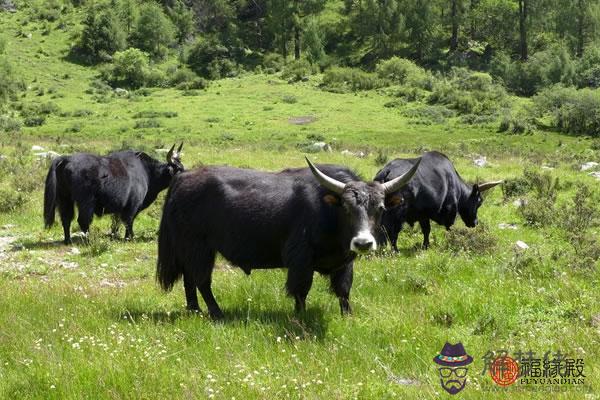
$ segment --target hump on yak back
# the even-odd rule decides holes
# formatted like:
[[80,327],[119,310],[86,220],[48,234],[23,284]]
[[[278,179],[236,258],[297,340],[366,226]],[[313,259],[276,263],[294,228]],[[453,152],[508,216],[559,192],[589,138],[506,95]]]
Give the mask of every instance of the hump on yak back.
[[409,182],[407,186],[409,187],[417,185],[424,180],[427,181],[428,176],[435,171],[456,172],[452,163],[446,155],[436,151],[425,152],[420,158],[409,158],[405,159],[397,158],[387,163],[376,175],[374,180],[380,182],[386,182],[399,176],[409,168],[413,166],[421,159],[420,165],[414,176]]

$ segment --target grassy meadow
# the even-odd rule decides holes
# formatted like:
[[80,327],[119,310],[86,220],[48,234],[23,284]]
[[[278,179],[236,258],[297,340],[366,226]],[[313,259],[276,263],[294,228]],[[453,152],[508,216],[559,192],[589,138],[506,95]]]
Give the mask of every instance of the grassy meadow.
[[[462,342],[474,360],[461,398],[543,398],[549,393],[518,385],[502,388],[481,372],[487,350],[534,350],[538,355],[557,350],[585,361],[586,387],[568,388],[552,397],[595,399],[600,388],[600,302],[598,291],[597,224],[586,224],[586,219],[600,212],[598,182],[579,166],[586,161],[600,161],[598,146],[591,139],[541,131],[525,135],[498,133],[498,124],[466,125],[453,116],[438,124],[407,116],[405,107],[385,108],[390,98],[383,93],[337,94],[319,90],[319,76],[292,85],[274,75],[249,75],[212,82],[208,90],[145,89],[120,95],[97,84],[97,70],[67,61],[69,34],[58,29],[45,36],[39,23],[23,23],[23,15],[0,13],[0,32],[9,39],[7,54],[28,85],[21,105],[53,104],[43,126],[23,127],[19,133],[0,132],[0,375],[0,397],[14,399],[81,399],[178,398],[255,399],[450,398],[442,389],[432,360],[446,342]],[[250,276],[219,258],[212,288],[227,317],[221,324],[187,311],[181,283],[169,295],[161,292],[154,280],[157,232],[164,194],[135,220],[136,238],[131,242],[109,238],[111,218],[94,219],[89,245],[75,237],[73,246],[63,246],[61,224],[44,231],[42,216],[43,181],[50,161],[35,153],[53,151],[62,154],[84,151],[102,153],[123,148],[136,148],[160,158],[159,149],[184,141],[183,162],[188,169],[203,164],[225,164],[273,171],[304,164],[305,155],[318,162],[348,165],[370,180],[386,160],[436,149],[448,154],[465,180],[472,182],[501,179],[525,183],[525,190],[492,189],[479,212],[481,227],[469,231],[460,220],[450,233],[434,224],[431,249],[420,250],[421,230],[407,228],[399,238],[400,255],[384,250],[356,261],[352,294],[353,316],[342,318],[326,279],[316,277],[304,315],[294,315],[293,301],[284,296],[285,271],[254,271]],[[585,205],[573,206],[573,199],[583,184],[591,188]],[[312,143],[324,141],[333,151],[307,153]],[[536,190],[556,196],[556,204],[548,204],[536,197]],[[525,214],[514,202],[526,198],[532,205]],[[526,105],[527,99],[511,98],[515,108]],[[488,164],[479,168],[472,160],[485,156]],[[516,250],[516,241],[524,241],[530,248]],[[557,179],[557,186],[535,182]]]

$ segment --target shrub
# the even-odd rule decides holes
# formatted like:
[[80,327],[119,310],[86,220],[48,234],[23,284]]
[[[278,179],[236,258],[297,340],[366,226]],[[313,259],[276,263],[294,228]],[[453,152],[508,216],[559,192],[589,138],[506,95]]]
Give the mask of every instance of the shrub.
[[501,53],[495,56],[491,61],[490,70],[493,76],[502,79],[508,88],[518,94],[530,96],[547,87],[560,83],[566,85],[570,85],[574,83],[576,79],[576,64],[572,59],[568,50],[563,46],[557,45],[545,50],[533,54],[527,62],[513,61],[506,55]]
[[103,79],[112,84],[110,85],[131,88],[138,88],[147,84],[150,79],[150,69],[147,54],[136,48],[130,48],[124,51],[115,53],[112,66],[111,65],[102,72]]
[[121,27],[121,23],[113,7],[106,3],[92,4],[87,10],[83,22],[83,29],[78,42],[72,50],[73,54],[80,56],[88,62],[108,61],[115,52],[122,50],[126,47],[126,37],[125,33]]
[[159,120],[153,119],[144,119],[136,121],[136,122],[134,126],[135,129],[156,128],[162,127],[161,126],[161,124]]
[[600,136],[600,112],[596,112],[600,109],[600,89],[592,89],[586,88],[578,90],[571,88],[565,88],[558,86],[543,91],[534,97],[534,102],[538,115],[548,115],[552,117],[552,123],[554,127],[563,132],[577,134],[583,134],[593,136]]
[[465,228],[461,227],[452,229],[446,232],[446,249],[456,253],[460,252],[464,252],[476,254],[489,254],[496,248],[496,239],[485,225],[481,224],[474,228]]
[[203,78],[199,77],[197,77],[193,79],[194,80],[179,83],[176,87],[177,89],[182,90],[203,90],[209,87],[209,82]]
[[313,74],[318,72],[318,67],[310,64],[309,60],[303,59],[295,60],[287,64],[284,68],[281,77],[289,82],[296,82],[308,79],[309,76]]
[[138,48],[146,52],[155,58],[164,58],[167,53],[167,49],[170,44],[174,42],[175,34],[175,30],[173,24],[165,14],[159,4],[153,3],[145,3],[140,8],[139,15],[132,33],[133,44]]
[[17,76],[15,69],[5,56],[4,57],[0,51],[0,107],[10,99],[14,99],[17,93],[25,88],[24,84]]
[[263,58],[262,65],[264,69],[264,72],[268,74],[272,74],[283,70],[284,66],[284,57],[277,53],[267,53]]
[[581,87],[600,88],[600,46],[591,46],[586,49],[583,56],[577,66],[577,84]]
[[532,169],[526,169],[524,172],[524,178],[526,182],[523,186],[528,186],[534,193],[534,197],[527,199],[529,200],[518,209],[527,224],[536,227],[552,225],[556,222],[555,204],[560,184],[558,178],[553,178],[549,172],[541,173]]
[[453,68],[448,77],[436,81],[434,85],[433,90],[427,101],[431,104],[443,104],[459,112],[459,114],[491,114],[495,112],[499,109],[508,105],[506,92],[501,86],[494,83],[490,75],[478,72],[473,72],[463,68]]
[[27,200],[27,196],[24,196],[23,193],[16,191],[12,188],[2,187],[0,190],[0,213],[6,213],[11,212],[19,208],[25,204]]
[[11,133],[19,132],[21,128],[21,122],[18,120],[7,115],[0,115],[0,132],[4,132]]
[[312,64],[319,64],[325,57],[323,38],[323,33],[316,18],[312,17],[305,22],[304,26],[303,39],[307,60]]
[[413,62],[409,60],[397,57],[393,57],[389,59],[379,62],[376,67],[376,74],[382,79],[392,82],[396,84],[413,86],[414,87],[423,87],[428,73],[422,68],[418,66]]
[[498,132],[505,132],[513,134],[527,134],[531,133],[535,131],[535,126],[534,119],[532,116],[525,113],[518,113],[516,116],[509,113],[503,116],[500,122]]
[[424,105],[415,108],[411,108],[405,109],[402,113],[402,115],[416,120],[420,123],[427,125],[432,124],[441,124],[445,122],[449,118],[454,116],[454,112],[450,110],[444,106],[434,105]]
[[333,67],[326,71],[323,78],[322,86],[327,90],[338,92],[368,90],[384,87],[386,82],[375,74],[366,72],[356,68],[338,67]]
[[168,71],[170,76],[169,81],[169,85],[175,87],[180,84],[194,80],[198,76],[194,72],[186,68],[177,68],[173,71]]
[[187,60],[188,66],[197,74],[205,78],[212,79],[218,79],[237,75],[239,67],[233,61],[229,60],[230,54],[229,49],[222,44],[215,38],[209,37],[207,38],[198,38],[191,48]]

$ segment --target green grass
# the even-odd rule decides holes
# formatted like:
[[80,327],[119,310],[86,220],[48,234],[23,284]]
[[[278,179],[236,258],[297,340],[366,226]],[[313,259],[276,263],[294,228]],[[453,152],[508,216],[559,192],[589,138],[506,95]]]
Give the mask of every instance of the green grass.
[[[464,127],[455,117],[444,124],[423,125],[402,115],[403,108],[384,108],[391,99],[375,92],[335,94],[318,90],[319,77],[292,86],[274,76],[250,75],[214,82],[209,89],[190,97],[175,89],[154,90],[147,96],[114,97],[110,92],[101,103],[89,89],[98,71],[65,61],[71,31],[54,30],[42,38],[38,23],[23,24],[25,14],[0,15],[1,33],[8,38],[11,60],[30,86],[20,103],[54,102],[61,109],[40,127],[23,128],[22,133],[0,136],[1,187],[11,192],[18,181],[29,179],[22,207],[0,215],[0,237],[14,240],[0,256],[0,398],[204,398],[212,395],[216,398],[437,398],[443,395],[432,360],[444,343],[462,341],[474,360],[462,398],[543,397],[547,394],[510,387],[502,391],[481,373],[483,355],[489,350],[559,350],[584,359],[590,399],[599,389],[599,329],[590,321],[600,313],[598,294],[598,264],[576,270],[569,266],[570,247],[563,229],[555,225],[537,229],[526,226],[511,200],[504,201],[500,189],[491,191],[479,215],[497,244],[490,253],[456,252],[447,246],[446,231],[435,225],[430,251],[415,250],[422,238],[418,231],[409,229],[400,236],[401,255],[383,254],[357,259],[352,297],[354,315],[340,318],[337,300],[329,293],[326,279],[317,278],[308,298],[308,312],[295,316],[292,301],[284,297],[284,271],[254,271],[249,278],[220,258],[212,287],[227,317],[223,323],[213,323],[203,316],[186,312],[181,284],[170,294],[161,293],[154,281],[156,236],[163,197],[138,217],[135,224],[136,238],[132,243],[109,239],[111,218],[95,219],[89,246],[77,241],[71,248],[55,243],[63,238],[59,226],[47,231],[42,228],[42,193],[47,161],[39,161],[30,149],[33,144],[64,154],[80,151],[104,152],[126,146],[150,151],[184,140],[183,161],[187,168],[202,164],[225,164],[269,170],[305,165],[302,146],[319,136],[332,145],[334,152],[309,155],[315,161],[348,165],[368,179],[381,167],[375,164],[380,150],[391,158],[417,155],[430,148],[449,153],[463,177],[470,182],[522,176],[523,167],[552,163],[564,187],[559,193],[559,203],[567,203],[580,183],[598,187],[593,178],[575,168],[580,162],[599,159],[589,140],[545,131],[526,136],[497,134],[497,124]],[[533,262],[524,264],[513,248],[517,239],[527,242]],[[139,116],[145,121],[157,119],[159,127],[134,129]],[[315,121],[305,125],[290,124],[290,117],[313,116]],[[486,155],[490,165],[478,169],[471,161],[477,155]],[[365,158],[341,154],[345,150],[366,152]],[[17,28],[33,34],[32,39],[16,37]],[[501,230],[499,223],[516,223],[517,230]],[[577,397],[573,391],[564,392],[562,398]],[[411,379],[414,384],[398,384],[398,379]],[[597,226],[588,235],[599,235]]]

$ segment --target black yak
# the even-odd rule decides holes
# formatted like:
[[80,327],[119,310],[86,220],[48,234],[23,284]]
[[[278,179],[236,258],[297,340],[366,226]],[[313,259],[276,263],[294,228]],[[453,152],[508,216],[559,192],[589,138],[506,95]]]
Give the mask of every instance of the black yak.
[[167,163],[161,163],[144,153],[129,150],[112,153],[107,156],[101,156],[85,153],[79,153],[69,156],[61,156],[54,159],[50,167],[46,180],[44,198],[44,218],[46,227],[50,227],[54,224],[56,207],[58,206],[64,232],[64,243],[68,245],[71,241],[70,226],[74,216],[74,202],[78,206],[78,222],[82,232],[87,235],[94,214],[101,216],[105,214],[116,214],[126,225],[125,239],[133,238],[133,222],[138,213],[148,207],[156,198],[159,193],[168,187],[173,177],[184,169],[180,159],[181,144],[175,153],[174,144],[167,154]]
[[483,201],[481,193],[501,183],[500,181],[469,185],[463,181],[451,162],[446,156],[438,152],[432,151],[424,154],[421,158],[392,160],[377,173],[374,180],[382,183],[392,180],[420,161],[420,167],[412,180],[397,193],[403,200],[402,205],[385,212],[382,221],[386,238],[377,241],[384,242],[387,238],[391,243],[393,247],[397,252],[397,238],[404,222],[412,226],[415,222],[419,222],[424,237],[423,248],[429,247],[430,219],[449,229],[454,223],[457,215],[460,215],[466,226],[474,228],[477,224],[477,212]]
[[350,313],[349,295],[353,278],[353,261],[358,253],[364,253],[376,249],[375,233],[386,204],[393,206],[396,202],[391,194],[407,183],[417,169],[417,163],[395,179],[383,184],[376,182],[365,183],[346,167],[330,165],[315,166],[307,159],[310,168],[288,169],[275,173],[225,167],[206,167],[183,173],[174,178],[167,195],[160,226],[158,244],[157,279],[163,289],[169,290],[182,275],[188,309],[199,310],[196,287],[205,301],[210,317],[217,319],[224,316],[212,293],[211,278],[217,252],[250,275],[251,269],[274,268],[288,268],[286,292],[294,298],[296,311],[304,311],[306,298],[312,284],[314,271],[329,276],[331,288],[338,297],[342,314]]

